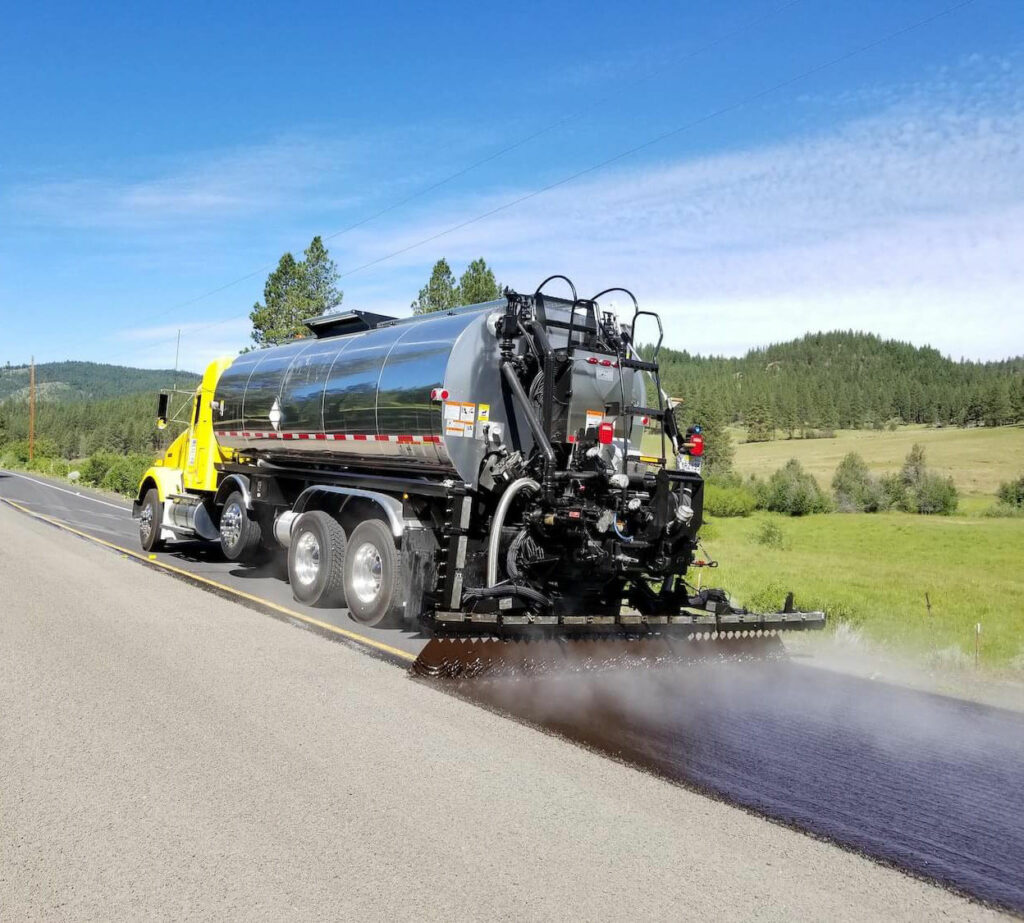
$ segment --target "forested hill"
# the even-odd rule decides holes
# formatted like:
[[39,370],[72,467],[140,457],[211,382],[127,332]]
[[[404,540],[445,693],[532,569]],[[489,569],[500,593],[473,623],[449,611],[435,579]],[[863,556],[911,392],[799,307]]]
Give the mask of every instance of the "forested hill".
[[1024,357],[985,363],[951,360],[935,350],[852,331],[809,334],[797,340],[751,350],[743,358],[703,357],[663,348],[660,355],[663,385],[670,395],[684,399],[682,417],[714,417],[720,422],[741,422],[755,429],[789,431],[810,428],[861,428],[881,425],[889,421],[962,425],[973,423],[1002,424],[1024,419]]
[[[111,398],[142,392],[156,392],[163,388],[170,388],[177,379],[178,387],[193,387],[200,377],[190,372],[144,369],[77,361],[40,363],[36,367],[37,394],[40,400],[66,400]],[[29,365],[13,366],[9,364],[0,368],[0,401],[8,398],[27,399],[29,383]]]

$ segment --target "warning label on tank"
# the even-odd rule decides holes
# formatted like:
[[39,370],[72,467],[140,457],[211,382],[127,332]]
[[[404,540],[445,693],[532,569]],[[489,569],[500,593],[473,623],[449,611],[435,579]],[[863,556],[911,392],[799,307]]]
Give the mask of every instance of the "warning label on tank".
[[489,412],[490,408],[489,404],[480,403],[478,409],[478,421],[482,423],[489,422]]
[[603,420],[603,411],[587,409],[586,414],[586,429],[595,428],[599,426]]
[[473,437],[476,417],[476,404],[472,402],[465,402],[449,401],[444,404],[444,430],[446,435]]

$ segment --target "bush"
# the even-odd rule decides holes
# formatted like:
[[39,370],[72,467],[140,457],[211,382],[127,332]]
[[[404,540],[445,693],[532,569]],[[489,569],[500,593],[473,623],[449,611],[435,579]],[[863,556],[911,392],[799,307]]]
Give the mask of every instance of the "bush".
[[144,473],[151,465],[151,458],[145,455],[134,454],[116,458],[104,474],[100,487],[130,496],[135,494]]
[[916,503],[916,513],[930,515],[950,515],[955,512],[958,506],[958,493],[951,478],[943,478],[937,475],[925,474],[918,486],[915,497]]
[[1014,507],[1024,509],[1024,475],[1013,481],[1002,483],[997,492],[999,503],[1010,507]]
[[1013,518],[1024,518],[1024,506],[1021,507],[1008,505],[1002,502],[997,502],[983,512],[983,516],[990,517]]
[[831,509],[830,501],[821,490],[814,477],[805,471],[796,459],[791,459],[784,467],[773,473],[767,481],[753,481],[758,508],[788,514],[794,516],[827,512]]
[[881,484],[886,504],[908,513],[950,515],[958,508],[958,493],[952,479],[931,474],[927,471],[924,448],[916,443],[908,454],[900,473],[883,478]]
[[749,516],[756,506],[756,498],[751,491],[741,486],[722,486],[718,484],[706,483],[704,490],[704,510],[705,514],[721,518]]
[[37,456],[32,463],[28,464],[27,468],[32,471],[56,477],[66,477],[70,470],[70,466],[68,462],[63,459],[57,458],[41,458]]
[[82,463],[79,469],[82,483],[93,486],[101,486],[102,482],[108,471],[121,457],[113,453],[100,451],[94,453]]
[[762,522],[757,530],[752,537],[752,541],[756,544],[762,545],[780,550],[784,550],[785,540],[783,531],[778,524],[771,520],[767,520]]
[[[29,447],[27,439],[10,441],[0,451],[0,459],[6,467],[21,467],[29,464]],[[33,462],[57,458],[59,454],[57,444],[51,439],[42,437],[35,440]]]
[[837,508],[840,512],[875,512],[886,507],[886,496],[879,481],[872,476],[863,458],[856,453],[851,452],[844,457],[837,468],[832,481],[832,487]]

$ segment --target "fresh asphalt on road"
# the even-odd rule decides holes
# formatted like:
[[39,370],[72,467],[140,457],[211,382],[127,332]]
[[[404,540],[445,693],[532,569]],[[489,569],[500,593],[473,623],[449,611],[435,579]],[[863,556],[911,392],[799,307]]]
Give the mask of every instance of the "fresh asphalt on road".
[[[1011,910],[1024,911],[1024,722],[1020,715],[787,663],[726,665],[670,671],[635,670],[614,675],[556,675],[518,683],[496,681],[461,687],[461,695],[670,779],[678,781]],[[281,570],[271,566],[256,570],[226,563],[212,550],[190,543],[157,556],[156,563],[243,594],[241,601],[401,662],[409,662],[427,641],[411,633],[365,629],[342,614],[306,608],[293,601]],[[0,497],[142,558],[127,504],[32,475],[0,471]]]

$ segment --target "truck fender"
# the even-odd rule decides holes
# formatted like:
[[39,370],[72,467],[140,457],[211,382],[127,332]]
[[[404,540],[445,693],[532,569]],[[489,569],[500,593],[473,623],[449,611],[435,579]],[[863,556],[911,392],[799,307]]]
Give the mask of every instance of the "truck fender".
[[409,520],[404,517],[402,501],[391,495],[375,491],[330,485],[315,485],[305,489],[298,497],[292,509],[294,513],[299,514],[307,510],[320,508],[327,497],[340,497],[341,511],[350,499],[359,498],[369,501],[383,512],[390,529],[396,540],[401,539],[407,528],[421,528],[419,520]]
[[223,505],[231,493],[237,490],[241,493],[247,510],[252,511],[253,507],[250,489],[250,482],[247,476],[239,474],[230,474],[219,484],[214,500],[214,505],[219,506]]
[[182,473],[180,469],[155,466],[148,469],[141,480],[138,492],[133,504],[132,516],[137,518],[143,499],[150,489],[156,488],[161,503],[165,503],[169,495],[182,492]]

